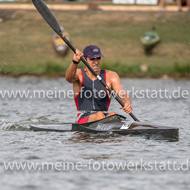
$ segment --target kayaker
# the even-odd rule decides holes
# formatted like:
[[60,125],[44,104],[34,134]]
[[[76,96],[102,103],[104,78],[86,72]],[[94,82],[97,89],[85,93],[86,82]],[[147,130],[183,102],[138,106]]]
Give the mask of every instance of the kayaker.
[[74,95],[75,94],[74,98],[77,109],[79,111],[77,119],[77,123],[85,123],[94,121],[99,120],[117,113],[113,112],[107,113],[110,104],[111,98],[110,94],[95,76],[91,72],[87,67],[84,69],[78,69],[78,65],[81,60],[79,59],[83,56],[88,63],[93,69],[106,83],[109,87],[115,91],[125,105],[124,107],[119,107],[127,113],[132,113],[131,101],[130,97],[124,90],[120,82],[118,74],[112,71],[108,70],[101,70],[100,67],[101,58],[104,57],[100,50],[100,48],[94,45],[89,45],[84,48],[83,53],[77,49],[75,54],[74,54],[72,62],[68,68],[65,76],[67,81],[73,84]]

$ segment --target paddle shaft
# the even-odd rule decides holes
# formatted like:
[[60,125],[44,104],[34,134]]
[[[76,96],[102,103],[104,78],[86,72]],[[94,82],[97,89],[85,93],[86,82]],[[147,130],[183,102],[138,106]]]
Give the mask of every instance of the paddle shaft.
[[[53,14],[47,6],[42,0],[32,0],[33,2],[33,3],[38,11],[44,19],[49,25],[62,39],[70,48],[75,54],[76,52],[76,50],[68,40],[64,37],[62,33],[61,28],[57,20]],[[109,87],[105,82],[92,68],[87,62],[84,58],[85,57],[81,57],[81,60],[88,68],[96,77],[102,84],[114,97],[120,104],[123,108],[125,106],[124,104],[118,96],[115,91],[110,89]],[[133,115],[132,111],[129,115],[136,121],[140,121]]]

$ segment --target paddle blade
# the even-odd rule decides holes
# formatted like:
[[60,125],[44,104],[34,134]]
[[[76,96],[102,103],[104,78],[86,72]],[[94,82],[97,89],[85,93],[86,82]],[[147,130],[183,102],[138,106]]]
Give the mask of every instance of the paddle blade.
[[51,11],[42,0],[32,0],[33,3],[36,8],[41,15],[44,19],[51,27],[61,38],[63,36],[60,25],[59,24],[55,17]]

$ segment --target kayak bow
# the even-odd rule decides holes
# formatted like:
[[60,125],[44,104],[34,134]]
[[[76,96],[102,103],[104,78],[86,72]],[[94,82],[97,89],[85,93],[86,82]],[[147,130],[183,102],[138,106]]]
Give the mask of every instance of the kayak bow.
[[151,31],[147,32],[141,36],[140,40],[143,45],[144,49],[146,53],[150,51],[160,42],[160,38],[154,27],[153,27]]
[[[56,32],[54,32],[52,37],[52,41],[55,49],[57,53],[63,56],[65,56],[68,52],[69,48],[68,46],[60,37]],[[68,40],[70,40],[70,37],[67,31],[61,26],[61,29],[63,36],[67,37]]]

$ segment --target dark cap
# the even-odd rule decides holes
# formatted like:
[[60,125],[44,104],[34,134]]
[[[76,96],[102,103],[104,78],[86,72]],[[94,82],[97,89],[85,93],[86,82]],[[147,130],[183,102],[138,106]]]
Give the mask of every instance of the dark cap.
[[88,45],[90,46],[86,46],[83,51],[84,57],[95,58],[100,57],[104,57],[100,50],[100,48],[94,45]]

